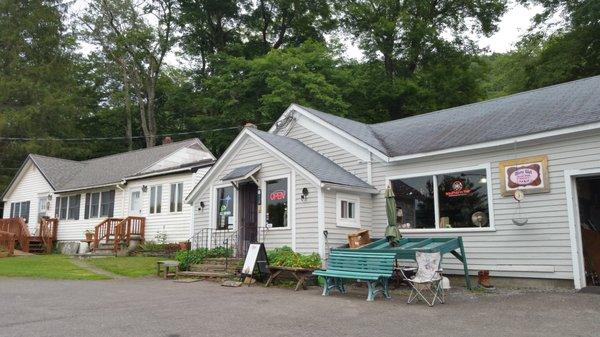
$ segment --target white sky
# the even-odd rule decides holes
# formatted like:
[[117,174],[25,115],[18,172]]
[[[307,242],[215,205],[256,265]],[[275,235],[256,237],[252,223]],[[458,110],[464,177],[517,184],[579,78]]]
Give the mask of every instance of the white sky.
[[[525,34],[531,25],[531,21],[534,16],[542,11],[542,6],[533,6],[527,7],[517,4],[513,1],[509,2],[508,9],[498,25],[498,31],[490,37],[472,36],[478,43],[479,47],[487,49],[491,52],[496,52],[501,53],[509,51],[514,48],[515,43],[519,41],[523,34]],[[346,51],[345,56],[353,59],[361,59],[362,53],[356,44],[349,39],[344,39],[343,42],[346,47]],[[167,63],[174,65],[180,65],[187,64],[188,60],[183,60],[182,56],[172,53],[167,58]],[[71,8],[71,13],[77,15],[87,4],[87,0],[73,0],[74,4]],[[93,46],[82,44],[81,47],[83,53],[87,53],[93,50]]]

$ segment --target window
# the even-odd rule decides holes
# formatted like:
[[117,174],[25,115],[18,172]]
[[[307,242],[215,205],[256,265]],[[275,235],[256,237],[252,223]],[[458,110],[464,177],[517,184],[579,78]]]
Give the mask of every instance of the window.
[[70,196],[56,197],[55,212],[55,216],[61,220],[69,219],[70,220],[79,220],[80,195],[74,195]]
[[229,187],[217,188],[217,196],[216,203],[217,207],[216,212],[216,229],[220,229],[220,230],[232,228],[234,224],[234,218],[233,214],[234,210],[234,191],[232,186],[227,186]]
[[24,202],[15,202],[11,203],[10,217],[13,218],[24,218],[27,224],[29,219],[30,201],[26,201]]
[[42,218],[42,217],[46,216],[46,212],[48,211],[48,204],[49,206],[48,198],[47,196],[43,196],[38,198],[38,223]]
[[270,228],[280,228],[287,227],[288,221],[288,212],[287,208],[288,200],[288,178],[283,178],[281,179],[271,180],[266,182],[266,226]]
[[178,183],[174,184],[171,184],[170,197],[170,212],[180,212],[182,211],[183,199],[183,183]]
[[85,208],[85,213],[84,215],[85,219],[103,217],[112,217],[114,213],[114,207],[115,191],[111,189],[110,191],[86,193]]
[[359,216],[359,199],[357,196],[341,194],[338,194],[336,198],[337,226],[344,227],[360,227]]
[[76,220],[80,219],[79,218],[80,200],[80,195],[74,195],[68,197],[68,212],[67,219]]
[[420,229],[428,229],[473,228],[490,227],[489,219],[487,173],[485,169],[479,169],[419,177],[391,180],[390,182],[395,195],[398,220],[401,228]]
[[161,213],[162,197],[162,187],[163,186],[159,185],[157,186],[153,186],[151,187],[150,196],[150,208],[149,213],[152,214],[156,214]]
[[63,220],[67,218],[68,204],[68,197],[64,196],[66,197],[63,197],[57,198],[57,202],[59,202],[59,219]]

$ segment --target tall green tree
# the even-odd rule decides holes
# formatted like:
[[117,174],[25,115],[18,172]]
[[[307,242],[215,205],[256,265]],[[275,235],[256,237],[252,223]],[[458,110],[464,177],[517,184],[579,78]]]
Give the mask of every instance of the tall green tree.
[[176,0],[160,0],[135,2],[131,0],[92,0],[81,20],[84,27],[83,33],[90,42],[100,46],[107,59],[115,63],[120,69],[122,74],[124,91],[128,92],[131,87],[138,108],[140,124],[145,138],[147,147],[155,146],[158,129],[156,121],[156,92],[157,82],[163,68],[165,58],[177,42],[176,27],[176,17],[178,9]]
[[[441,0],[430,1],[416,0],[342,0],[337,3],[343,26],[357,41],[368,59],[372,62],[383,62],[384,75],[371,85],[376,86],[386,104],[389,118],[394,119],[456,104],[468,103],[480,98],[477,88],[477,80],[473,76],[473,58],[478,51],[473,42],[466,34],[470,32],[488,35],[496,30],[496,24],[506,8],[506,0],[485,1]],[[449,99],[447,99],[459,91],[458,99]],[[429,100],[423,102],[422,95],[429,96]],[[422,104],[413,104],[416,97]]]
[[[79,123],[86,113],[86,106],[80,103],[85,100],[85,94],[80,88],[76,74],[81,72],[74,51],[74,38],[67,30],[63,22],[66,10],[59,0],[33,0],[29,1],[5,0],[0,3],[0,137],[50,138],[70,138],[83,136],[79,129]],[[13,141],[0,140],[0,191],[4,188],[29,152],[73,158],[79,158],[88,155],[88,150],[72,142],[52,141]]]

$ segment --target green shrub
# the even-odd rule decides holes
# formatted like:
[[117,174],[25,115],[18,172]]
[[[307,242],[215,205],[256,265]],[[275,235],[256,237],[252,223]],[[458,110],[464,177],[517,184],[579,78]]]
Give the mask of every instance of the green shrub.
[[139,245],[139,250],[143,252],[150,253],[163,253],[167,255],[173,254],[180,249],[179,243],[158,243],[154,241],[147,241]]
[[210,258],[231,257],[234,251],[230,248],[222,247],[217,247],[212,249],[202,248],[186,251],[178,251],[176,254],[176,260],[180,262],[180,267],[184,270],[188,269],[189,265],[194,264],[199,264],[203,262],[205,258]]
[[307,268],[312,269],[321,267],[321,260],[319,255],[315,253],[308,255],[297,253],[293,251],[290,247],[284,246],[283,247],[270,250],[267,253],[269,264],[273,266],[289,267],[302,268]]

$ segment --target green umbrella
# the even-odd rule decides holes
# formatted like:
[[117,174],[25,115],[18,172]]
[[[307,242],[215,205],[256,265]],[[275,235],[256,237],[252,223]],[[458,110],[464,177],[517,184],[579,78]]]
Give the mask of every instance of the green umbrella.
[[395,196],[391,187],[389,186],[385,190],[386,210],[388,222],[388,225],[385,231],[385,236],[390,243],[391,246],[397,246],[398,242],[401,237],[396,221],[397,220],[396,213],[396,205]]

